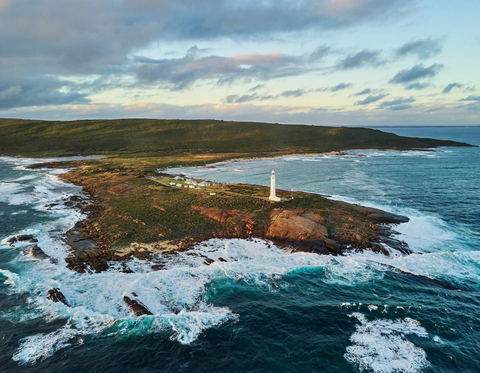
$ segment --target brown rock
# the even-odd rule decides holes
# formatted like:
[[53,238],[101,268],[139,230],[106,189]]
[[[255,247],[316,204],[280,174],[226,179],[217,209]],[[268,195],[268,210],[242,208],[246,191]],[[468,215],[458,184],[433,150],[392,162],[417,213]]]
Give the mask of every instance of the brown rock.
[[312,212],[308,212],[301,215],[304,217],[311,220],[323,225],[325,224],[325,218],[319,215]]
[[131,312],[135,314],[138,317],[144,315],[153,315],[140,301],[124,296],[123,299],[128,306]]
[[[280,211],[280,210],[271,211],[270,218],[270,225],[266,231],[266,237],[274,239],[282,239],[294,241],[303,241],[309,239],[313,239],[322,240],[326,238],[328,234],[327,228],[321,224],[305,216],[298,215],[295,211],[287,210]],[[307,216],[311,216],[310,214],[306,214]]]

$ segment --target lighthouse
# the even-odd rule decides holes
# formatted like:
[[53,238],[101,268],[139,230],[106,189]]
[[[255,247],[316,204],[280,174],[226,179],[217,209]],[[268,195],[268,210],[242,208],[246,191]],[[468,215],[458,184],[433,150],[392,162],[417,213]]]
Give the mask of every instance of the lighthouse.
[[269,200],[274,201],[278,201],[282,200],[280,198],[276,196],[276,193],[275,188],[276,190],[275,183],[275,173],[276,172],[272,171],[271,176],[271,180],[270,193]]

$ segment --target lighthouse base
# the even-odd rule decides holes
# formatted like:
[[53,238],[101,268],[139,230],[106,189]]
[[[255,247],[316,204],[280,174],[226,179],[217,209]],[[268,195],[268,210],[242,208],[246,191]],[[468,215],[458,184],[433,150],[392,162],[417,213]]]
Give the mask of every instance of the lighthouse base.
[[275,202],[281,201],[281,198],[274,196],[269,196],[269,200],[272,201],[277,201]]

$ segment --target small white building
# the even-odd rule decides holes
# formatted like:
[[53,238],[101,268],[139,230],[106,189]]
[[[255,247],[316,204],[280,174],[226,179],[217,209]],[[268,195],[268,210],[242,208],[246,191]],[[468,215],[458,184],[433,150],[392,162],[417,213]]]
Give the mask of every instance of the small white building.
[[168,183],[172,186],[175,186],[177,184],[173,182]]
[[195,180],[191,179],[187,179],[186,182],[186,184],[192,185],[196,185],[198,184]]
[[178,183],[177,182],[176,187],[183,187],[183,185]]
[[205,181],[202,182],[198,185],[203,186],[210,186],[210,183],[209,183]]
[[183,180],[183,178],[179,176],[177,176],[173,179],[179,181]]
[[189,185],[190,190],[191,189],[195,189],[195,186],[193,185]]

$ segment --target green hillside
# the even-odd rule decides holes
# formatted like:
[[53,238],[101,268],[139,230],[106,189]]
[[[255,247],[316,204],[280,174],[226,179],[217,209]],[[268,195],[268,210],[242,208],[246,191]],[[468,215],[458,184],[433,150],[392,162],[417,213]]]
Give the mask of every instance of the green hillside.
[[64,121],[41,121],[6,119],[0,119],[0,155],[47,156],[108,154],[144,156],[156,156],[188,153],[192,154],[209,153],[243,153],[253,155],[259,155],[273,153],[296,153],[323,152],[352,149],[405,149],[444,146],[463,146],[467,145],[448,141],[403,137],[373,129],[295,125],[287,125],[247,122],[233,122],[209,120],[162,120],[140,119]]

